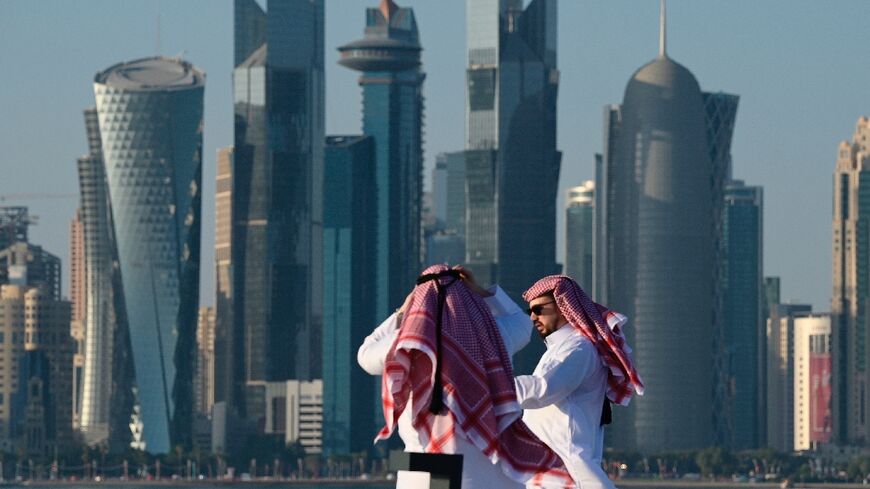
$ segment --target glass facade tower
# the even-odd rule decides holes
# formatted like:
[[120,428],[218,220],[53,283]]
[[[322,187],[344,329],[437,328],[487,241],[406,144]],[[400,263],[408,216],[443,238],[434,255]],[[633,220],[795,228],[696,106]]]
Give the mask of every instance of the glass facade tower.
[[586,290],[592,290],[593,259],[593,220],[594,216],[595,190],[594,181],[586,181],[583,185],[569,189],[566,210],[566,253],[564,267],[564,274],[573,277]]
[[376,317],[385,317],[402,302],[420,270],[420,260],[423,151],[422,146],[423,102],[422,85],[425,77],[420,67],[420,48],[418,28],[412,9],[399,7],[390,0],[383,0],[379,7],[366,9],[365,38],[340,47],[340,65],[362,72],[359,82],[363,89],[363,133],[373,138],[375,147],[377,202],[377,228],[376,269],[371,284],[376,290]]
[[269,0],[265,11],[253,0],[235,0],[235,68],[233,74],[235,126],[232,162],[232,207],[233,223],[231,248],[233,320],[232,358],[223,360],[233,365],[234,410],[240,415],[255,422],[266,418],[264,382],[313,379],[321,377],[320,347],[322,320],[322,201],[324,125],[324,86],[323,63],[324,9],[322,0]]
[[377,320],[375,313],[375,290],[371,282],[375,266],[371,258],[375,252],[377,234],[374,140],[369,136],[331,136],[326,139],[325,156],[325,170],[329,178],[324,181],[324,288],[323,375],[323,455],[344,455],[369,450],[372,446],[372,438],[377,429],[376,420],[379,379],[368,374],[356,365],[356,351]]
[[198,300],[200,237],[201,160],[204,74],[189,64],[176,58],[153,57],[115,65],[96,75],[94,87],[104,163],[130,336],[143,440],[147,449],[154,453],[167,453],[174,444],[189,445],[193,402],[191,385]]
[[[483,283],[498,282],[509,295],[518,300],[523,291],[542,276],[559,271],[555,261],[556,238],[556,198],[562,153],[556,150],[556,106],[559,77],[556,55],[557,2],[553,0],[533,0],[524,10],[522,0],[468,0],[466,13],[468,53],[466,77],[466,175],[468,191],[466,233],[466,261]],[[518,373],[530,373],[542,353],[543,344],[535,343],[514,357],[514,366]],[[535,181],[536,192],[528,192],[529,181]],[[535,233],[517,232],[521,229],[535,229]]]
[[724,243],[723,291],[724,305],[724,363],[727,367],[727,395],[726,412],[729,423],[729,445],[735,449],[758,448],[761,444],[760,436],[762,417],[759,413],[761,387],[759,383],[759,362],[763,354],[765,331],[762,315],[763,292],[762,287],[763,197],[762,187],[744,185],[742,181],[731,181],[725,188],[723,229]]

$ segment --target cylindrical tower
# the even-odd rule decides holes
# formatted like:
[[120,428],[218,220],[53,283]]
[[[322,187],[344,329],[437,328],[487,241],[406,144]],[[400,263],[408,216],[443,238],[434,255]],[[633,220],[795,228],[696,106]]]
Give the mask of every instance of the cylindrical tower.
[[612,232],[614,277],[621,283],[612,285],[609,305],[627,314],[634,323],[628,330],[638,367],[647,387],[646,395],[635,400],[633,429],[636,448],[645,451],[677,450],[706,447],[714,442],[713,416],[714,368],[714,265],[713,247],[714,219],[712,206],[711,165],[707,141],[704,109],[701,91],[695,77],[684,67],[667,57],[662,49],[660,56],[637,71],[626,86],[618,148],[619,159],[612,188],[616,224]]
[[117,64],[96,75],[94,86],[102,146],[130,336],[145,447],[153,453],[167,453],[172,444],[185,443],[190,424],[192,363],[197,311],[200,226],[202,119],[205,75],[190,64],[175,58],[153,57]]

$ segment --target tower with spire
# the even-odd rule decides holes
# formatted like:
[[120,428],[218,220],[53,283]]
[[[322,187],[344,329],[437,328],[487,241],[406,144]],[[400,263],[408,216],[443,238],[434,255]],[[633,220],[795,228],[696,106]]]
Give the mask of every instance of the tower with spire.
[[602,191],[604,222],[603,256],[607,256],[606,277],[596,277],[596,283],[602,286],[609,306],[632,318],[627,332],[648,391],[627,410],[617,409],[609,445],[648,452],[702,448],[713,444],[716,437],[715,402],[718,379],[714,344],[718,334],[715,321],[716,259],[713,246],[715,234],[711,160],[707,135],[704,101],[699,84],[691,72],[668,56],[666,42],[666,9],[661,2],[658,56],[635,72],[628,83],[617,117],[608,118],[608,144],[602,169],[606,174],[606,187]]

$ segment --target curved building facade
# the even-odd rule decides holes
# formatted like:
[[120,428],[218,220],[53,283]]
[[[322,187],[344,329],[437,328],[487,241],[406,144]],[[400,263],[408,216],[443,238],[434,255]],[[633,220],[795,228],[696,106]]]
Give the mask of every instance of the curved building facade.
[[700,448],[713,444],[714,345],[714,217],[711,183],[712,173],[701,90],[693,74],[663,54],[637,71],[626,86],[615,164],[610,185],[614,225],[609,235],[612,276],[622,279],[610,285],[608,305],[627,314],[633,321],[629,332],[634,354],[648,392],[636,400],[630,414],[633,424],[627,445],[646,451]]
[[201,163],[204,74],[188,63],[174,58],[152,57],[115,65],[96,75],[94,87],[103,154],[132,351],[142,437],[146,449],[154,453],[166,453],[173,444],[186,444],[191,420],[192,398],[191,384],[198,298],[198,280],[200,233]]

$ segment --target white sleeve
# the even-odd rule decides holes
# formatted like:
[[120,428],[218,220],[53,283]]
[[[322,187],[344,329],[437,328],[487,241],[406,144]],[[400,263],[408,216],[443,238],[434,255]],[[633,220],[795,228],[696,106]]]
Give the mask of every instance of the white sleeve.
[[544,367],[539,374],[527,375],[515,377],[515,384],[519,405],[525,409],[538,409],[559,402],[576,390],[592,369],[597,359],[593,345],[584,343],[571,351],[562,359],[555,361]]
[[492,295],[484,299],[495,320],[509,355],[513,355],[529,343],[532,329],[532,324],[529,317],[497,284],[487,289]]
[[359,348],[357,355],[358,364],[368,373],[372,375],[379,375],[382,373],[386,356],[396,338],[398,331],[397,312],[390,316],[367,337]]

